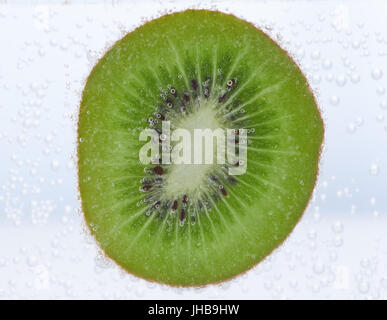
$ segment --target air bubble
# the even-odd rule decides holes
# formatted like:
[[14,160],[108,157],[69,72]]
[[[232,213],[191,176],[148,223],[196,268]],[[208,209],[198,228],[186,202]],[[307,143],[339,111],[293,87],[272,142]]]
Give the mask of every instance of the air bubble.
[[324,264],[323,264],[319,262],[318,262],[316,263],[315,263],[313,267],[313,271],[317,274],[322,274],[324,272],[325,268]]
[[381,286],[385,289],[387,289],[387,277],[384,277],[380,279],[380,282]]
[[313,60],[318,60],[320,57],[320,52],[317,50],[316,50],[312,52],[311,56]]
[[101,254],[99,254],[95,257],[94,261],[97,268],[98,267],[102,269],[107,269],[111,267],[112,265],[111,261],[108,258]]
[[326,76],[326,80],[329,82],[332,82],[334,78],[333,74],[331,73],[330,73]]
[[53,160],[51,164],[51,168],[54,170],[57,170],[59,167],[59,162],[57,160]]
[[351,76],[351,82],[354,83],[358,83],[360,81],[360,77],[359,74],[355,73],[354,72]]
[[333,232],[337,233],[341,233],[343,230],[343,223],[342,225],[341,221],[337,221],[333,223],[332,228]]
[[362,126],[364,123],[364,119],[363,118],[359,116],[360,117],[357,117],[355,121],[356,121],[356,125],[358,126]]
[[334,241],[334,245],[337,247],[341,247],[343,244],[343,240],[341,236],[336,236]]
[[375,80],[379,80],[381,79],[383,75],[383,71],[382,70],[378,68],[374,68],[371,73],[372,78]]
[[305,51],[303,49],[299,49],[296,54],[298,58],[299,60],[300,58],[300,60],[304,58],[305,54]]
[[329,69],[332,67],[332,63],[331,60],[325,59],[322,64],[323,68],[328,70]]
[[360,46],[360,42],[355,40],[355,41],[352,42],[352,48],[354,49],[358,49]]
[[369,174],[372,176],[377,176],[379,173],[380,169],[378,164],[377,163],[373,163],[369,168]]
[[335,96],[331,96],[330,101],[331,105],[337,106],[338,105],[340,101],[339,97],[334,95]]
[[357,132],[356,131],[356,125],[352,123],[348,124],[347,128],[347,132],[352,134],[353,133]]
[[339,76],[337,76],[336,79],[336,84],[341,87],[345,85],[347,81],[346,77],[341,75]]
[[319,75],[313,75],[312,79],[314,84],[319,84],[321,81],[321,76]]
[[34,256],[30,256],[27,258],[27,262],[28,266],[33,267],[35,267],[38,263],[38,259]]
[[317,237],[317,232],[313,229],[311,229],[308,233],[308,238],[311,240],[315,240]]
[[360,282],[358,287],[359,291],[360,292],[364,294],[368,292],[369,290],[369,283],[365,281],[362,281]]
[[378,91],[376,92],[380,95],[384,95],[386,91],[384,87],[379,86],[376,91]]
[[7,261],[3,258],[0,258],[0,268],[5,267],[7,265]]

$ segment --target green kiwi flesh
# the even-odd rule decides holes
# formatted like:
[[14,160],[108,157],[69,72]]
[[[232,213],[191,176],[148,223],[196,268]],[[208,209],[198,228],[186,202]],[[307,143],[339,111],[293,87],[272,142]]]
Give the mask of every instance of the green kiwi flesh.
[[[127,271],[142,278],[176,286],[199,286],[223,281],[244,272],[262,260],[284,241],[301,217],[311,196],[315,184],[324,129],[322,120],[313,95],[303,74],[285,51],[253,25],[230,15],[206,10],[189,10],[164,16],[149,22],[128,34],[114,45],[94,67],[85,86],[80,108],[78,128],[78,165],[80,196],[87,225],[106,254]],[[139,132],[145,128],[158,128],[162,119],[188,126],[205,125],[232,129],[245,128],[248,132],[247,155],[247,172],[241,175],[231,176],[226,173],[225,166],[216,164],[203,171],[199,165],[188,165],[183,169],[176,164],[142,165],[139,160],[139,150],[145,143],[139,140]]]

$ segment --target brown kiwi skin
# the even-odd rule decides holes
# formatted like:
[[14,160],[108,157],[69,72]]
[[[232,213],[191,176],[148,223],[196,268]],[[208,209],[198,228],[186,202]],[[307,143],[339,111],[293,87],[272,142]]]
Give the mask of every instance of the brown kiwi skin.
[[[226,13],[213,9],[187,9],[180,11],[174,11],[148,21],[140,26],[129,32],[130,33],[158,18],[180,13],[192,11],[209,11],[224,14],[242,20],[246,22],[262,33],[275,45],[296,65],[297,69],[305,78],[309,90],[312,95],[314,102],[318,112],[323,131],[322,140],[320,147],[316,169],[316,176],[312,192],[298,220],[286,237],[261,260],[244,271],[231,277],[226,278],[220,281],[199,285],[179,285],[166,283],[147,278],[133,272],[130,272],[107,254],[88,226],[85,212],[80,194],[79,171],[79,121],[80,112],[79,112],[77,126],[77,155],[78,197],[81,203],[81,213],[83,216],[84,222],[90,232],[93,236],[101,253],[126,273],[149,282],[176,288],[204,288],[213,285],[218,285],[230,281],[247,273],[265,260],[288,239],[296,227],[303,217],[313,195],[313,190],[315,190],[319,174],[319,166],[324,145],[325,139],[325,127],[320,108],[318,104],[314,93],[305,75],[300,68],[300,67],[287,51],[281,48],[279,44],[275,41],[261,29],[252,23],[231,13]],[[89,74],[84,83],[84,87],[79,107],[79,111],[82,104],[85,88],[89,78],[93,72],[95,67],[106,54],[109,51],[119,42],[125,37],[123,37],[115,42],[107,48],[105,52],[98,60]]]

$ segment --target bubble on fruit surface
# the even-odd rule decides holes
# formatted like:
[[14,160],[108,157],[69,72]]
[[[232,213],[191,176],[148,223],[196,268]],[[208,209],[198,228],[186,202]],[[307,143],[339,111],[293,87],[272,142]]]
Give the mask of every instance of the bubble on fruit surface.
[[113,266],[112,261],[103,254],[100,254],[96,255],[95,259],[94,259],[96,267],[100,268],[101,269],[108,269],[112,267]]
[[88,60],[90,64],[94,64],[97,60],[98,58],[98,54],[95,50],[89,49],[86,50],[86,55]]

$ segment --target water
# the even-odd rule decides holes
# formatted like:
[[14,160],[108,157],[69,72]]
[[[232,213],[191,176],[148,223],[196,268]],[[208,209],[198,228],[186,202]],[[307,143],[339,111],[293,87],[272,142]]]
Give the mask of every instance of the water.
[[0,77],[0,156],[0,261],[0,298],[109,298],[118,299],[155,298],[364,298],[379,299],[387,297],[387,203],[384,198],[387,187],[387,124],[386,120],[387,22],[382,14],[387,8],[383,1],[350,1],[308,1],[237,3],[230,1],[210,1],[220,10],[233,13],[261,26],[293,54],[313,86],[326,124],[326,136],[319,180],[313,199],[301,222],[285,243],[262,263],[244,275],[224,284],[200,289],[175,289],[147,282],[126,274],[104,256],[86,232],[78,199],[75,161],[77,108],[84,83],[92,66],[108,47],[128,31],[143,23],[145,17],[157,16],[169,9],[183,9],[196,2],[133,1],[121,4],[62,5],[36,1],[36,5],[0,5],[0,38],[8,44],[1,52]]

